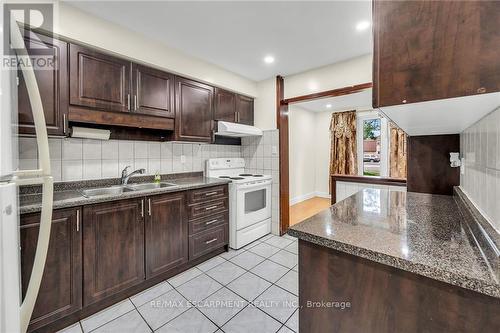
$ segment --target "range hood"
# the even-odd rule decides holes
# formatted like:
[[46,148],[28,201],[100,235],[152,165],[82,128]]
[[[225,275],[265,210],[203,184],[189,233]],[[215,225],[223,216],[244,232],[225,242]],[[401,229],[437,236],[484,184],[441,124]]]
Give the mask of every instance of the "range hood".
[[217,132],[214,134],[219,136],[236,137],[262,136],[263,133],[262,130],[254,126],[252,126],[236,123],[221,121],[217,121]]

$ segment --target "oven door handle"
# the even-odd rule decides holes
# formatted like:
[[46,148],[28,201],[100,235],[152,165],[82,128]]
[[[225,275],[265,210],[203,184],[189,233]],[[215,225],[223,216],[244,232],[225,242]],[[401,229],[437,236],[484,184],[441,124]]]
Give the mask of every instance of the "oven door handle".
[[260,187],[264,187],[268,186],[272,184],[272,180],[266,180],[268,181],[263,181],[258,183],[250,184],[242,184],[238,186],[239,189],[243,189],[247,190],[248,189]]

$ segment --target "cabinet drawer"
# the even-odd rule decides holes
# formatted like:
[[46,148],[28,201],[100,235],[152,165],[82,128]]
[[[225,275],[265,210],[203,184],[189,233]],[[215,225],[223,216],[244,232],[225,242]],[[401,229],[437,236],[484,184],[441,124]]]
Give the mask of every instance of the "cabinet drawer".
[[228,223],[228,212],[223,212],[225,213],[209,216],[194,220],[189,221],[189,234],[192,235],[206,230],[218,226],[223,225]]
[[226,197],[225,199],[221,199],[199,204],[193,205],[188,207],[189,213],[189,218],[194,219],[213,215],[228,210],[228,200]]
[[210,252],[227,244],[228,234],[228,224],[213,228],[212,228],[202,233],[195,235],[189,237],[189,259],[191,260],[199,257]]
[[227,185],[223,186],[204,188],[190,191],[188,195],[188,203],[190,204],[204,202],[208,200],[212,200],[227,197],[228,193],[228,189]]

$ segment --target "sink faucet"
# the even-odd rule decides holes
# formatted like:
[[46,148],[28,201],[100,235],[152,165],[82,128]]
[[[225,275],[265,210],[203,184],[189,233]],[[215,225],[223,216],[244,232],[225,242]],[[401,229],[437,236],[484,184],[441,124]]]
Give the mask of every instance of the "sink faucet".
[[127,171],[130,167],[131,166],[127,166],[122,170],[121,177],[121,184],[123,185],[127,185],[130,177],[135,174],[143,174],[147,171],[144,168],[138,169],[130,173],[127,172]]

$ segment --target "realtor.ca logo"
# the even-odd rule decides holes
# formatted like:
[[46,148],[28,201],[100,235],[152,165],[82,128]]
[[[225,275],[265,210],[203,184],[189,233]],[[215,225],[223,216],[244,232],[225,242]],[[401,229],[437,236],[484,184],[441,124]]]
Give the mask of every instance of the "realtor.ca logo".
[[18,70],[20,66],[31,66],[37,70],[53,70],[58,67],[56,54],[57,50],[48,43],[52,36],[54,16],[54,8],[52,3],[3,3],[3,44],[2,67],[4,69]]

